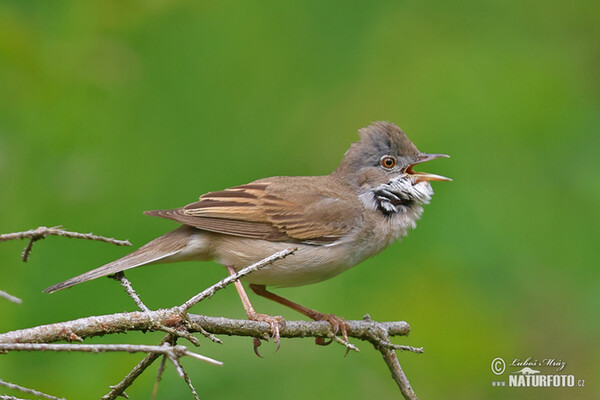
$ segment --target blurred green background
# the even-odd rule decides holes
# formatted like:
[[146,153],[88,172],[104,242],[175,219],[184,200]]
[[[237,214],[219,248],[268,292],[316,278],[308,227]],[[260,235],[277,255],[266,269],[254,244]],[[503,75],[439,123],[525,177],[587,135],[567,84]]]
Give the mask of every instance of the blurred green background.
[[[142,210],[177,207],[193,201],[201,194],[267,176],[325,174],[334,169],[350,143],[357,140],[357,130],[375,120],[390,120],[401,126],[422,151],[449,153],[453,158],[430,163],[426,170],[455,178],[453,183],[433,183],[436,193],[416,231],[382,253],[328,282],[276,292],[311,307],[357,320],[368,311],[376,320],[406,320],[413,326],[411,335],[395,342],[425,347],[425,354],[401,353],[399,358],[417,394],[424,398],[599,399],[600,354],[599,225],[600,73],[600,11],[599,2],[525,1],[426,1],[242,2],[108,0],[104,1],[1,1],[0,11],[0,233],[61,224],[68,229],[130,239],[136,247],[176,226],[173,222],[142,216]],[[255,358],[249,338],[225,338],[223,347],[204,340],[199,352],[226,362],[222,369],[188,359],[183,362],[203,399],[398,398],[399,392],[379,355],[367,344],[345,358],[342,346],[316,347],[311,339],[284,340],[278,353],[270,342],[261,348],[266,359]],[[28,265],[18,260],[25,241],[0,244],[0,288],[24,299],[22,306],[0,301],[0,331],[136,309],[116,283],[104,278],[53,295],[41,294],[42,288],[126,254],[129,250],[95,242],[50,238],[36,245]],[[140,354],[13,354],[0,356],[0,378],[69,398],[99,398],[140,360]],[[183,263],[137,269],[128,274],[150,308],[174,306],[224,276],[224,269],[213,263]],[[585,389],[493,389],[492,358],[528,358],[555,358],[567,362],[565,372],[587,380]],[[241,318],[245,315],[233,287],[194,308],[194,312]],[[188,389],[169,366],[160,385],[158,398],[191,398]],[[134,333],[88,341],[155,344],[162,333]],[[134,399],[150,397],[156,372],[156,365],[126,392]],[[295,312],[253,296],[257,310],[299,319]]]

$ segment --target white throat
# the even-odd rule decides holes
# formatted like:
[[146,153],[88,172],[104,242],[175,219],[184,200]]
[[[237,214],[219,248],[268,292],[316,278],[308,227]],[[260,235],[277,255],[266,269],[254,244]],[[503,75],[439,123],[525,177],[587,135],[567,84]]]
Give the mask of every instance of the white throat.
[[389,224],[390,233],[396,238],[406,235],[409,229],[416,229],[416,222],[421,217],[423,210],[422,205],[429,204],[434,193],[430,184],[426,181],[422,181],[415,183],[414,177],[404,174],[374,188],[370,188],[360,195],[361,200],[367,209],[374,211],[381,212],[386,218]]

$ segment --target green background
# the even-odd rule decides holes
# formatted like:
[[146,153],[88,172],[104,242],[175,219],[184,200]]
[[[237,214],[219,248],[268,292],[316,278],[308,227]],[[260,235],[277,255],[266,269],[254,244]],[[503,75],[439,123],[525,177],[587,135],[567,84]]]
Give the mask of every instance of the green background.
[[[177,226],[171,222],[143,216],[142,210],[177,207],[194,201],[200,194],[272,175],[324,175],[334,169],[360,128],[378,119],[398,123],[422,151],[449,153],[453,158],[431,162],[425,170],[455,178],[452,183],[434,183],[435,195],[416,231],[374,258],[329,281],[310,286],[276,291],[305,305],[356,320],[368,312],[377,320],[407,320],[412,326],[411,336],[394,342],[425,347],[425,354],[399,353],[400,360],[414,388],[423,399],[599,398],[600,354],[599,226],[600,72],[600,8],[595,1],[420,1],[305,1],[2,1],[0,7],[0,233],[61,224],[68,229],[130,239],[137,246]],[[254,357],[250,338],[225,338],[223,347],[204,340],[199,352],[226,362],[222,369],[189,359],[183,361],[202,398],[288,399],[313,397],[336,399],[399,398],[399,393],[379,355],[367,343],[357,343],[363,351],[345,356],[342,346],[316,347],[311,339],[284,340],[278,353],[271,342],[261,347],[266,359]],[[37,244],[27,265],[18,260],[24,241],[0,244],[0,288],[25,300],[21,306],[0,299],[0,331],[136,309],[117,284],[105,278],[53,295],[41,294],[43,288],[123,255],[129,250],[105,244],[51,237]],[[0,378],[71,399],[100,397],[138,362],[140,354],[12,354],[0,356]],[[211,262],[151,266],[127,274],[150,308],[175,306],[225,275],[223,268]],[[492,388],[492,358],[528,358],[554,358],[567,362],[564,372],[586,380],[586,387],[560,390]],[[233,287],[194,307],[194,312],[241,318],[245,315]],[[191,398],[188,389],[169,366],[159,387],[158,398]],[[88,341],[156,344],[162,333],[133,333]],[[127,391],[132,398],[149,398],[157,370],[155,366]],[[257,310],[299,319],[293,311],[253,296]]]

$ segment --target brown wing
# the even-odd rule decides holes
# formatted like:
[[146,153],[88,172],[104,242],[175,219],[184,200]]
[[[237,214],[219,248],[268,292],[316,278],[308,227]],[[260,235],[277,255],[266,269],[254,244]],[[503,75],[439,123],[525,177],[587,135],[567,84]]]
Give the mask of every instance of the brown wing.
[[335,241],[361,222],[356,203],[340,197],[340,190],[332,182],[318,182],[328,177],[285,177],[285,184],[281,184],[281,176],[206,194],[200,197],[199,201],[178,209],[149,211],[145,214],[171,219],[201,229],[226,234],[275,241],[303,242],[313,244],[327,244]]

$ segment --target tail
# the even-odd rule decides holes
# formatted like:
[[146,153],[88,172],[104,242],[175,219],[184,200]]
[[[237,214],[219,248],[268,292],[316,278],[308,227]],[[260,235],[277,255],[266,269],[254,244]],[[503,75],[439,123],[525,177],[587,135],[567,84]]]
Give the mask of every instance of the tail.
[[83,282],[113,274],[140,266],[155,263],[177,254],[187,246],[191,235],[197,229],[184,225],[177,229],[155,239],[146,244],[135,251],[119,259],[50,287],[43,291],[47,293],[52,293],[78,284]]

